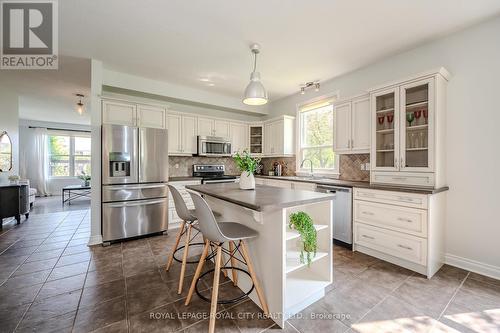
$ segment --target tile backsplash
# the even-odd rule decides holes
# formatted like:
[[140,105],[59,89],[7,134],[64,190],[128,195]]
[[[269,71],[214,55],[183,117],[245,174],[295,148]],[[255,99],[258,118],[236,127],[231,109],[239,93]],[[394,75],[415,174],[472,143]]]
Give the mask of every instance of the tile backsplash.
[[[191,157],[179,156],[169,156],[169,177],[175,177],[192,176],[192,164],[221,164],[225,165],[227,175],[238,175],[241,173],[232,157],[201,157],[195,156]],[[352,155],[340,155],[340,179],[344,180],[363,181],[369,181],[369,171],[365,170],[361,170],[361,164],[369,163],[370,159],[369,154],[354,154]],[[285,166],[283,170],[283,175],[287,176],[291,176],[295,175],[296,165],[295,157],[266,157],[261,159],[262,169],[262,174],[267,175],[269,171],[273,170],[274,163],[278,162]]]
[[361,165],[363,164],[370,163],[370,154],[351,154],[349,155],[340,155],[340,163],[339,161],[340,174],[339,178],[343,180],[362,181],[369,181],[370,177],[370,173],[369,170],[361,170]]
[[192,168],[193,164],[221,164],[225,165],[225,174],[230,175],[238,175],[241,173],[238,169],[234,161],[231,157],[201,157],[195,156],[191,157],[179,156],[169,156],[169,177],[175,177],[192,176]]
[[267,158],[262,158],[261,163],[263,166],[261,174],[268,175],[268,171],[273,171],[275,162],[281,163],[283,167],[282,176],[294,176],[296,168],[296,162],[295,157],[265,157]]

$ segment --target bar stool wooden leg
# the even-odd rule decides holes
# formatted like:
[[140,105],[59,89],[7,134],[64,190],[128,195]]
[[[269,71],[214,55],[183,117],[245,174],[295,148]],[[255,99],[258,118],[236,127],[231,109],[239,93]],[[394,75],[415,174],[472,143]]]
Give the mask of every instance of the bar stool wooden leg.
[[[234,254],[233,254],[235,246],[233,241],[230,241],[229,244],[229,249],[232,255],[231,256],[231,266],[233,267],[237,267],[237,261],[234,257]],[[232,269],[233,285],[236,286],[237,286],[238,282],[238,272],[236,269]]]
[[170,271],[169,270],[172,264],[174,257],[174,253],[178,246],[183,232],[184,230],[185,224],[186,222],[184,221],[183,220],[179,231],[176,238],[175,245],[173,246],[171,254],[166,267],[166,271]]
[[178,295],[182,293],[183,283],[186,265],[187,258],[188,256],[190,239],[191,235],[192,226],[190,223],[187,228],[184,251],[180,275],[178,291]]
[[269,315],[269,311],[268,308],[267,303],[265,300],[264,295],[261,288],[255,273],[254,268],[252,263],[247,249],[246,244],[242,239],[240,242],[240,246],[242,250],[242,253],[247,264],[250,275],[255,286],[256,291],[260,302],[264,312],[267,315]]
[[206,239],[204,248],[194,276],[192,280],[190,288],[185,303],[186,307],[190,302],[195,289],[196,282],[201,274],[210,246],[210,241]]
[[213,286],[212,294],[211,299],[210,318],[209,325],[209,333],[215,333],[215,323],[216,319],[217,307],[218,294],[221,263],[222,257],[222,249],[220,244],[217,248],[217,253],[215,261],[215,266]]

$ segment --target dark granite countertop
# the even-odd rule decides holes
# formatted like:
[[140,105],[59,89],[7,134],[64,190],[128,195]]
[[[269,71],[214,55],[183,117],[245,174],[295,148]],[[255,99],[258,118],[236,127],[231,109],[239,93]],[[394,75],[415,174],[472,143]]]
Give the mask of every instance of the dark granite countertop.
[[294,190],[262,185],[256,185],[256,190],[243,190],[239,189],[239,185],[235,183],[220,183],[216,184],[194,185],[187,185],[186,188],[203,194],[257,211],[263,211],[275,208],[283,208],[324,201],[333,200],[333,195],[309,191],[299,190]]
[[170,182],[181,181],[200,180],[202,180],[202,178],[201,177],[185,176],[179,176],[175,177],[169,177],[168,181]]
[[349,187],[353,187],[383,190],[405,192],[410,193],[429,194],[433,194],[449,190],[448,186],[437,188],[424,188],[404,186],[387,185],[377,184],[372,184],[367,181],[353,181],[333,179],[327,179],[323,178],[317,179],[308,179],[305,177],[281,176],[272,176],[258,175],[255,177],[261,178],[274,179],[288,181],[304,182],[313,183],[320,185],[331,185]]

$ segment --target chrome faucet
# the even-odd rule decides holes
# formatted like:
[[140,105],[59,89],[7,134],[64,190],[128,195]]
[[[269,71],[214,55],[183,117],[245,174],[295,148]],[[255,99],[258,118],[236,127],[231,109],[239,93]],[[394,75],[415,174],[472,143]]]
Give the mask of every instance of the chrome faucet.
[[310,175],[312,178],[313,174],[313,162],[309,159],[305,158],[307,159],[303,159],[300,165],[300,167],[301,169],[304,165],[305,161],[309,161],[310,163]]

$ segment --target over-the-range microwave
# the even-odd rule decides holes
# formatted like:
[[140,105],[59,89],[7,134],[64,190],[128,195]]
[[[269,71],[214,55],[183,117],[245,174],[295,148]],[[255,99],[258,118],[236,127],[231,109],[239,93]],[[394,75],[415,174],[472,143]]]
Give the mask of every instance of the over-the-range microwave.
[[198,156],[231,156],[231,143],[229,139],[221,137],[209,136],[198,136],[197,152]]

